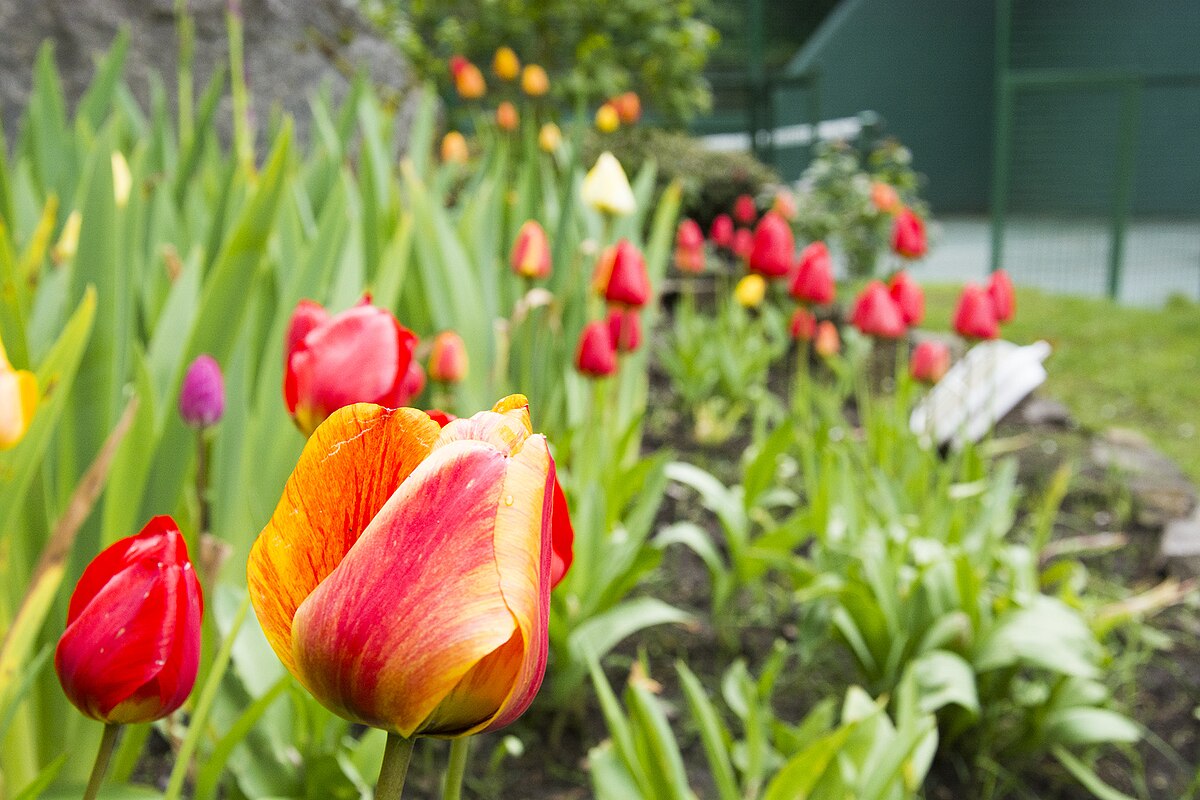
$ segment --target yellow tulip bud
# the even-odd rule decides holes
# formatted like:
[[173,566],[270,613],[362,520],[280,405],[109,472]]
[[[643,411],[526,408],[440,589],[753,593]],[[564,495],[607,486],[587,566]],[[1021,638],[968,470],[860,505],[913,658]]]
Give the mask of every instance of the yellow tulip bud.
[[132,187],[132,175],[126,159],[120,151],[114,151],[111,156],[114,196],[115,202],[118,208],[124,208],[128,202]]
[[442,163],[454,163],[463,164],[467,162],[469,157],[469,151],[467,143],[463,134],[457,131],[449,131],[442,139],[440,151]]
[[0,341],[0,450],[10,449],[20,442],[28,429],[37,407],[39,396],[36,377],[30,371],[14,369],[8,361],[2,341]]
[[606,151],[599,156],[596,163],[584,178],[582,186],[582,197],[585,202],[600,212],[617,216],[627,216],[636,210],[636,200],[626,175],[620,163],[612,153]]
[[544,68],[536,64],[529,64],[523,70],[521,83],[523,91],[529,96],[538,97],[545,95],[549,90],[549,81],[548,76]]
[[609,103],[605,103],[600,106],[595,115],[595,125],[597,129],[603,133],[611,133],[617,130],[620,125],[620,119],[616,108]]
[[762,275],[755,272],[744,276],[738,283],[735,288],[734,294],[736,302],[744,308],[756,308],[761,305],[765,298],[766,282]]
[[547,153],[553,153],[557,151],[561,145],[562,141],[562,135],[560,129],[556,124],[551,122],[543,125],[539,132],[538,142],[541,150]]
[[493,61],[493,71],[500,79],[508,81],[514,80],[520,73],[520,61],[513,49],[503,45],[495,53]]
[[64,224],[58,241],[52,251],[52,258],[56,264],[61,264],[74,258],[78,248],[79,239],[82,220],[79,210],[73,210]]

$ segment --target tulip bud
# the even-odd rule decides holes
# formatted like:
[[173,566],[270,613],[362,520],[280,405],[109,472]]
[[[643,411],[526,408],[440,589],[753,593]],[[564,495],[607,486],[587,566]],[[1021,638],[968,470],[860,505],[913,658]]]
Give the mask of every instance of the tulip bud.
[[838,330],[830,320],[823,320],[817,324],[813,347],[815,353],[824,358],[828,358],[837,354],[840,350],[841,345]]
[[466,164],[469,158],[469,149],[465,137],[459,131],[448,131],[442,139],[440,150],[441,159],[443,163]]
[[600,212],[616,216],[628,216],[636,210],[636,201],[627,177],[619,161],[609,152],[605,151],[600,155],[592,169],[585,176],[582,186],[582,197],[587,204]]
[[996,314],[997,322],[1005,323],[1011,320],[1015,313],[1015,292],[1010,278],[1007,272],[1001,268],[991,274],[987,288],[987,292],[993,304]]
[[606,322],[594,321],[588,323],[583,329],[576,354],[576,368],[585,376],[599,378],[613,374],[617,368],[616,354],[611,333]]
[[759,273],[751,273],[742,277],[737,284],[734,291],[735,301],[744,308],[754,309],[761,305],[765,298],[766,288],[766,280]]
[[508,101],[504,101],[499,104],[496,111],[496,121],[499,128],[506,131],[515,131],[519,126],[519,115],[514,105]]
[[932,340],[926,340],[919,343],[914,349],[910,365],[910,373],[915,380],[931,385],[937,383],[949,369],[951,357],[948,346],[943,342]]
[[73,210],[68,216],[64,224],[59,238],[52,251],[52,258],[55,264],[62,264],[73,259],[77,253],[82,221],[81,213],[77,210]]
[[785,219],[790,220],[794,220],[798,214],[795,197],[792,192],[786,189],[779,189],[776,194],[771,209]]
[[617,244],[606,249],[597,262],[593,280],[593,288],[610,303],[633,307],[641,307],[650,300],[651,290],[647,268],[643,257],[639,250],[626,239],[621,239]]
[[551,154],[555,152],[561,147],[562,139],[562,135],[558,126],[553,121],[545,124],[540,128],[538,139],[539,148],[544,152]]
[[888,293],[887,289],[881,281],[875,280],[869,283],[856,299],[851,318],[852,323],[864,334],[878,338],[896,339],[904,335],[906,331],[903,315],[900,308]]
[[732,251],[737,258],[744,262],[748,262],[754,247],[754,235],[749,229],[743,228],[738,228],[734,233],[732,245]]
[[616,109],[609,103],[604,103],[597,110],[594,121],[597,129],[603,133],[613,133],[620,127],[620,118]]
[[876,209],[885,214],[891,214],[898,210],[900,203],[899,195],[891,185],[883,182],[874,182],[871,187],[871,200]]
[[733,216],[736,221],[744,226],[754,222],[757,217],[757,208],[754,198],[747,194],[742,194],[736,198],[733,209]]
[[693,219],[683,219],[677,229],[674,258],[675,265],[680,271],[694,273],[701,273],[705,267],[704,237],[699,225]]
[[796,309],[791,319],[789,329],[792,338],[799,341],[811,341],[816,333],[817,321],[812,312],[802,307]]
[[907,208],[902,208],[896,215],[893,225],[892,248],[900,256],[911,259],[921,258],[926,252],[927,246],[924,223],[919,216]]
[[418,360],[412,358],[397,390],[391,400],[391,407],[401,407],[410,405],[411,401],[424,391],[426,384],[426,372]]
[[469,364],[465,344],[459,334],[451,330],[440,332],[434,339],[428,365],[428,375],[435,381],[442,383],[459,383],[467,377]]
[[493,60],[493,71],[501,80],[510,81],[516,79],[520,73],[520,61],[513,49],[507,46],[502,46],[496,50]]
[[889,291],[890,295],[900,308],[906,326],[913,326],[918,324],[922,321],[924,313],[924,297],[923,292],[919,285],[911,279],[904,269],[893,275],[889,283]]
[[532,97],[541,97],[548,93],[550,86],[548,76],[544,68],[536,64],[531,64],[524,67],[522,74],[521,86],[524,93]]
[[114,196],[115,203],[118,208],[126,208],[132,187],[132,175],[128,164],[123,154],[119,151],[114,151],[111,155],[111,162]]
[[225,406],[225,397],[222,373],[217,362],[209,354],[201,354],[191,364],[185,376],[179,395],[179,408],[182,419],[190,427],[201,429],[214,425],[222,418]]
[[727,249],[732,249],[734,236],[734,224],[732,218],[727,214],[719,214],[714,218],[710,228],[709,237],[716,247]]
[[984,289],[972,284],[967,284],[963,288],[953,319],[953,328],[962,336],[969,339],[985,340],[997,338],[999,334],[999,327],[993,302]]
[[630,125],[636,124],[640,120],[641,112],[640,98],[635,92],[627,91],[610,99],[609,103],[617,113],[621,124]]
[[619,353],[629,353],[634,352],[640,347],[642,335],[639,312],[635,309],[612,308],[609,313],[608,320],[609,331],[615,350]]
[[812,305],[824,305],[834,301],[836,290],[833,274],[832,262],[828,248],[823,241],[814,241],[801,251],[798,263],[789,288],[790,295],[801,303]]
[[765,214],[755,230],[749,261],[749,269],[770,278],[779,278],[787,275],[791,268],[795,254],[795,241],[790,225],[780,216],[771,210]]
[[546,279],[551,273],[551,257],[549,245],[543,227],[535,220],[531,219],[524,222],[518,232],[510,257],[510,262],[513,272],[525,279]]
[[485,79],[477,66],[461,56],[455,56],[451,61],[451,70],[457,93],[464,99],[477,99],[483,97],[487,89]]
[[14,369],[8,360],[2,341],[0,341],[0,450],[10,449],[18,444],[23,438],[31,423],[39,401],[37,378],[31,371]]
[[137,535],[121,539],[100,553],[85,569],[70,600],[66,627],[55,652],[55,668],[67,698],[86,716],[108,723],[145,723],[161,718],[179,708],[192,690],[198,670],[201,640],[202,592],[178,526],[169,516],[154,517]]

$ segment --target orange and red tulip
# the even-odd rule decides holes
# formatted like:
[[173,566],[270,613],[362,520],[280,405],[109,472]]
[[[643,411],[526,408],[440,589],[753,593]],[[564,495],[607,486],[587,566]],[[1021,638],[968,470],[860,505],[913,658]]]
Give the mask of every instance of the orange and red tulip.
[[428,374],[432,380],[442,383],[457,383],[463,381],[468,376],[469,362],[465,344],[458,332],[448,330],[440,333],[435,337],[429,359]]
[[552,269],[550,247],[544,230],[538,221],[531,219],[524,222],[518,232],[510,257],[510,262],[513,272],[522,277],[529,279],[544,279],[549,277]]
[[286,668],[325,706],[344,718],[404,736],[458,737],[505,726],[525,712],[541,684],[547,658],[555,468],[544,437],[533,433],[525,398],[516,396],[501,400],[493,410],[441,426],[421,410],[359,404],[336,411],[311,436],[271,518],[253,546],[248,565],[248,588],[266,638]]

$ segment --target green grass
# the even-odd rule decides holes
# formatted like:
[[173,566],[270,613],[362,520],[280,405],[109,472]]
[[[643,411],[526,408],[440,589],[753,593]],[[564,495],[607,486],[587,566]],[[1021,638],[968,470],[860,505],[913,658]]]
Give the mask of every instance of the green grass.
[[[1103,300],[1051,295],[1033,290],[1019,290],[1016,317],[1004,330],[1005,338],[1023,344],[1045,338],[1054,349],[1047,365],[1049,377],[1044,391],[1065,403],[1083,426],[1098,429],[1116,426],[1142,431],[1195,481],[1200,483],[1200,305],[1177,300],[1160,309],[1131,308]],[[923,327],[947,328],[958,296],[958,286],[927,286],[927,317]]]

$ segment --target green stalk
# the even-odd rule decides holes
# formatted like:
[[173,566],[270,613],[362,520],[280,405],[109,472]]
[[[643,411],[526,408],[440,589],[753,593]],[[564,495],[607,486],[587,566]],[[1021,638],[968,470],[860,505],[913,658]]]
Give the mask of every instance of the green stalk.
[[451,740],[448,762],[444,780],[443,800],[461,800],[463,781],[469,754],[471,737],[465,736]]
[[83,796],[83,800],[93,800],[97,797],[111,758],[120,728],[120,724],[110,723],[105,726],[99,748],[89,780]]
[[383,760],[375,794],[376,800],[399,800],[402,794],[412,754],[414,740],[388,732]]
[[231,87],[235,148],[239,165],[246,176],[253,176],[254,170],[253,133],[250,126],[249,109],[249,98],[247,90],[244,58],[243,19],[239,0],[229,0],[226,14],[231,74]]
[[194,60],[194,22],[187,9],[187,0],[176,0],[175,9],[179,50],[177,76],[178,117],[180,150],[186,150],[194,136],[193,66]]

